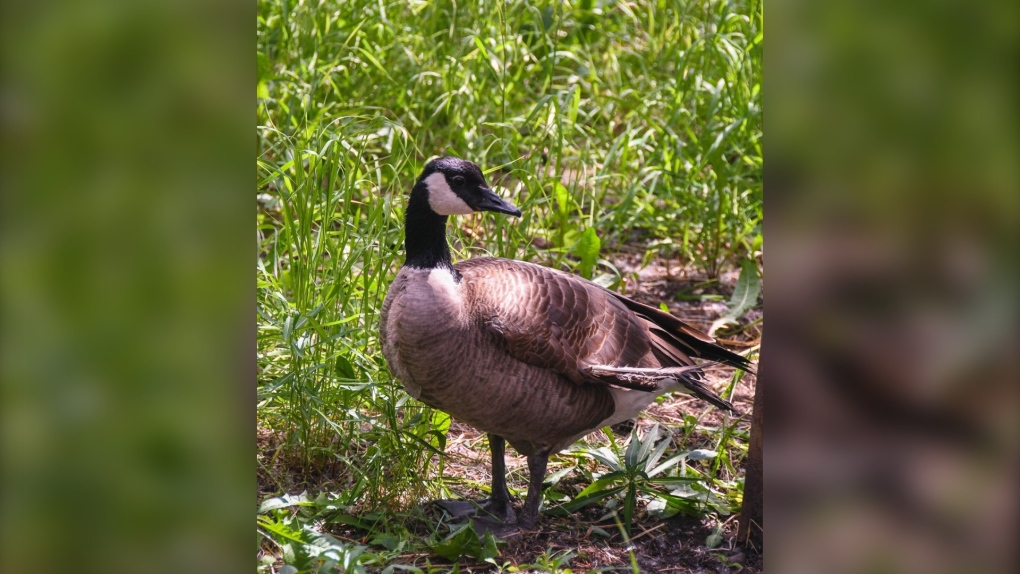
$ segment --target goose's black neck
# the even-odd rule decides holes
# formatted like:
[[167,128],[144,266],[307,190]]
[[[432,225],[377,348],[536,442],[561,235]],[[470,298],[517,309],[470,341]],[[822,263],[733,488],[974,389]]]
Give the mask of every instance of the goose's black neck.
[[427,269],[443,267],[452,269],[452,260],[446,237],[447,216],[437,215],[430,207],[428,201],[428,191],[424,182],[418,182],[412,190],[405,215],[405,249],[406,253],[405,266]]

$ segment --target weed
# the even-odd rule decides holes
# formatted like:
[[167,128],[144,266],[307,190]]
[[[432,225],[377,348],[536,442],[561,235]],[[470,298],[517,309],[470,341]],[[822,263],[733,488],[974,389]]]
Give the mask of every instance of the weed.
[[[611,440],[610,446],[580,450],[607,467],[610,471],[600,476],[572,500],[546,511],[552,515],[574,512],[592,504],[618,495],[622,496],[622,527],[629,536],[639,498],[649,500],[649,510],[667,518],[681,511],[696,514],[703,512],[706,507],[726,515],[733,510],[716,494],[705,475],[687,467],[687,462],[717,458],[718,452],[700,449],[678,453],[661,462],[661,458],[672,441],[668,437],[660,441],[659,428],[657,423],[643,437],[639,437],[637,426],[633,430],[626,450],[622,455],[615,443],[611,430],[605,429]],[[679,474],[659,476],[673,468],[678,464],[683,465]]]

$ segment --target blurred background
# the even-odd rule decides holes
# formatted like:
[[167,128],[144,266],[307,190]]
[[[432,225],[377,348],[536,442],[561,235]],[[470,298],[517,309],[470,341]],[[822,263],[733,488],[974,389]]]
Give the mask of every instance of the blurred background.
[[[261,84],[264,62],[251,63],[251,5],[224,2],[5,2],[0,9],[0,290],[0,374],[0,570],[7,572],[90,571],[221,571],[251,567],[255,378],[250,226],[252,83]],[[760,379],[767,390],[765,568],[778,572],[1012,572],[1017,570],[1017,306],[1018,276],[1017,5],[1010,2],[779,2],[769,3],[770,35],[765,65],[769,133],[765,231],[769,246],[769,318]]]
[[[0,286],[2,290],[0,370],[0,572],[143,572],[228,571],[250,565],[252,476],[253,350],[250,205],[251,91],[256,77],[250,42],[253,7],[243,2],[152,1],[148,2],[4,2],[0,14]],[[245,561],[238,562],[238,547],[246,549]]]
[[768,314],[761,377],[769,410],[765,436],[766,569],[777,572],[1007,572],[1017,571],[1018,398],[1018,203],[1020,196],[1017,102],[1018,6],[1007,2],[784,2],[769,3],[770,35],[765,63],[767,113],[766,238],[768,245]]

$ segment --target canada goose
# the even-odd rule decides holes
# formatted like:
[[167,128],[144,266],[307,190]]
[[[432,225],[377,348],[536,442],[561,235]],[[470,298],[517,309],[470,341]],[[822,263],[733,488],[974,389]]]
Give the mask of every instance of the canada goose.
[[[548,457],[594,430],[632,418],[665,392],[686,391],[722,409],[734,409],[708,388],[692,356],[750,371],[750,361],[716,345],[714,339],[668,314],[621,296],[575,275],[521,261],[484,257],[453,264],[446,237],[447,216],[489,211],[520,217],[521,211],[489,188],[478,165],[458,158],[444,157],[428,162],[410,194],[405,217],[405,263],[391,285],[382,308],[380,331],[383,351],[390,369],[411,396],[487,433],[492,455],[491,497],[479,506],[446,502],[444,506],[462,518],[471,515],[467,508],[475,508],[476,526],[499,533],[533,526],[537,518]],[[530,473],[529,490],[520,518],[515,517],[505,479],[504,447],[506,441],[527,458]]]

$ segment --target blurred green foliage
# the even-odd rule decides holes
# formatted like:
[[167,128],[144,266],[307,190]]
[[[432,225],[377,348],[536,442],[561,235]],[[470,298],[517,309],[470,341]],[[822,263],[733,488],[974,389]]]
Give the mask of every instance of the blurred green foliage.
[[839,572],[1013,572],[1019,568],[1016,550],[1020,443],[1016,351],[1020,338],[1020,235],[1020,134],[1018,126],[1020,87],[1015,73],[1020,9],[1016,2],[774,2],[770,4],[769,123],[768,313],[771,318],[760,376],[769,389],[769,431],[765,436],[770,569]]
[[249,36],[226,2],[4,2],[0,8],[0,194],[0,289],[2,293],[0,371],[0,572],[170,572],[231,570],[234,549],[243,545],[250,565],[253,480],[251,476],[253,399],[251,353],[254,337],[250,267],[240,254],[250,254],[250,179],[238,177],[250,167],[251,77],[239,63],[250,62]]

